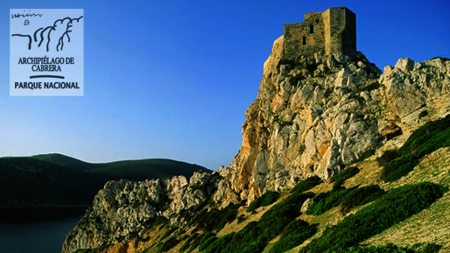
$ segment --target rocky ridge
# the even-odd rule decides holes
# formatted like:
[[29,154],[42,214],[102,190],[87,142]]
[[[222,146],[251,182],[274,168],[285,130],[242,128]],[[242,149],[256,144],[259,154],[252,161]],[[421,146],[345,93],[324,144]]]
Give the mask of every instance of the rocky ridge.
[[143,182],[119,181],[109,182],[96,196],[93,206],[66,239],[62,252],[73,252],[80,249],[110,245],[143,234],[159,216],[169,220],[171,225],[182,224],[194,207],[211,200],[213,205],[223,207],[230,203],[249,202],[268,190],[282,191],[292,187],[300,180],[316,174],[325,180],[338,173],[346,166],[360,160],[379,155],[383,150],[401,146],[412,131],[430,120],[445,116],[450,110],[450,106],[446,99],[450,90],[450,59],[436,58],[419,63],[407,58],[399,59],[395,67],[386,66],[383,73],[360,52],[353,58],[343,55],[330,55],[316,54],[312,57],[293,60],[283,54],[283,35],[275,42],[270,56],[264,65],[264,73],[257,98],[248,108],[242,132],[243,136],[242,145],[237,156],[229,167],[223,167],[211,174],[195,173],[190,179],[180,176],[167,180],[148,180]]

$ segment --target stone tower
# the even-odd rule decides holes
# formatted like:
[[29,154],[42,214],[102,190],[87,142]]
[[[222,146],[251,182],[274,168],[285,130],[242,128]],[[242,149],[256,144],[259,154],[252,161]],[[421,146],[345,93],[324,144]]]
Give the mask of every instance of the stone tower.
[[304,14],[304,22],[284,25],[284,37],[282,58],[289,60],[298,60],[303,56],[310,57],[317,53],[328,55],[337,54],[344,54],[352,58],[356,53],[356,18],[354,13],[345,7],[339,7],[335,8],[330,8],[323,12],[311,13]]

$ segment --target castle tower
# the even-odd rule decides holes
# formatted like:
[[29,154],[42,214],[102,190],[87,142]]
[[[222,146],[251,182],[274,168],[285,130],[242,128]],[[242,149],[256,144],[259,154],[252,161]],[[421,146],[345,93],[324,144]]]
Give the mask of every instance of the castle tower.
[[282,58],[293,60],[300,59],[301,56],[309,57],[314,55],[314,53],[321,53],[326,55],[337,54],[344,54],[353,57],[356,53],[356,17],[354,13],[345,7],[339,7],[335,8],[330,8],[323,12],[311,13],[304,14],[304,22],[284,25],[284,35],[283,54]]

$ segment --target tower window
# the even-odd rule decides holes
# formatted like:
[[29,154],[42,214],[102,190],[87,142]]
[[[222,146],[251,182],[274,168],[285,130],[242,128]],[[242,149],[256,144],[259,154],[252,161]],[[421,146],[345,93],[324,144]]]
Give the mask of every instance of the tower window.
[[304,37],[303,36],[302,45],[306,45],[306,37]]
[[313,25],[310,25],[310,34],[313,34],[314,32],[314,30]]
[[316,19],[316,23],[318,24],[319,23],[319,19]]

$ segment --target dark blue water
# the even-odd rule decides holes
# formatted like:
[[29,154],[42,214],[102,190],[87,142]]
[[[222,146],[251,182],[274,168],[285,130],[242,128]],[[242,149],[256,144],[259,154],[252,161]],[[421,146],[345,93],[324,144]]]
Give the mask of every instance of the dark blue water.
[[65,235],[72,230],[81,218],[81,216],[74,218],[69,218],[52,221],[42,221],[23,223],[0,223],[0,253],[61,253],[62,245],[65,239]]

